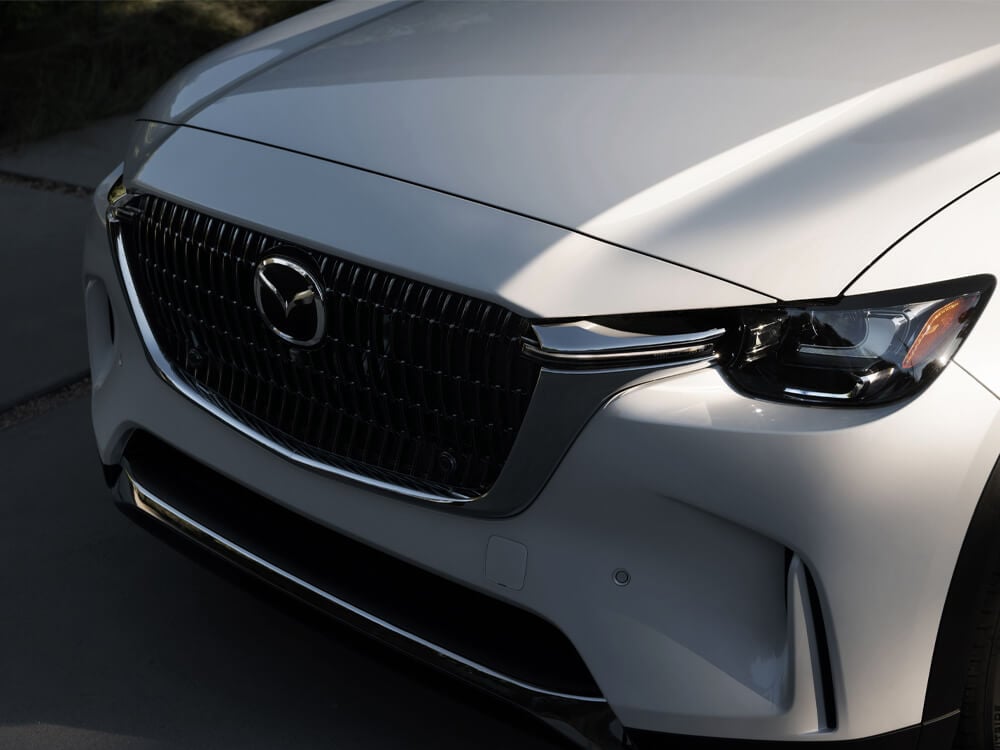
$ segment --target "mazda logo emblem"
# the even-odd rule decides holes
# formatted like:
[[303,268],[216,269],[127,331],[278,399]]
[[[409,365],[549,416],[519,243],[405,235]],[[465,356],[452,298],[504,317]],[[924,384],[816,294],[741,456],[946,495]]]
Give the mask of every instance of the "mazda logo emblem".
[[257,308],[262,318],[271,331],[285,341],[303,347],[312,346],[320,342],[324,336],[326,325],[325,301],[322,286],[315,275],[298,262],[288,257],[279,255],[268,255],[257,264],[254,279],[254,291]]

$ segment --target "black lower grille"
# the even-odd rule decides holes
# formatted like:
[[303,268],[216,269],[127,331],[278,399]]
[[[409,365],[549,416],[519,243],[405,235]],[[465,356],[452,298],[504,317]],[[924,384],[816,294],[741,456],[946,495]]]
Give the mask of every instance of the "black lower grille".
[[303,581],[398,628],[510,678],[549,691],[598,698],[602,695],[584,662],[567,637],[552,624],[538,616],[400,560],[304,518],[222,476],[148,434],[137,431],[129,440],[123,459],[134,479],[188,518]]
[[[521,339],[531,331],[527,321],[502,307],[291,244],[153,196],[138,196],[122,216],[126,257],[140,303],[159,348],[179,374],[214,403],[258,433],[311,460],[421,492],[450,497],[476,497],[493,485],[508,457],[538,378],[538,367],[521,354]],[[316,345],[304,346],[281,339],[258,309],[254,285],[259,262],[270,257],[284,257],[311,274],[324,294],[325,333]],[[300,314],[294,307],[284,320]]]

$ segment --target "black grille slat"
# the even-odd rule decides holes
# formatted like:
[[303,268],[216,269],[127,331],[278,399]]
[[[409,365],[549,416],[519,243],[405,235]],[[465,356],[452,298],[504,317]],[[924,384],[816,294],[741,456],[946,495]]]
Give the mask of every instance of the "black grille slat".
[[[485,493],[496,480],[510,452],[532,394],[540,369],[521,354],[521,339],[531,332],[528,322],[508,310],[486,302],[285,242],[148,194],[135,199],[136,215],[125,221],[125,251],[139,299],[159,348],[180,374],[214,404],[269,439],[306,458],[419,492],[471,498]],[[327,296],[328,329],[325,337],[315,348],[301,349],[282,341],[268,329],[255,307],[253,281],[256,265],[274,246],[314,267]]]

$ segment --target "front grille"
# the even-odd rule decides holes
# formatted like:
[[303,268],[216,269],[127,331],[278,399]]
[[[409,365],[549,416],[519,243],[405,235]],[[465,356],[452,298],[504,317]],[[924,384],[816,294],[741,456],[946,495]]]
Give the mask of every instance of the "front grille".
[[[121,216],[125,254],[139,301],[159,348],[181,377],[217,406],[283,448],[314,461],[422,493],[463,499],[482,495],[493,485],[510,452],[538,377],[538,366],[521,354],[521,339],[531,332],[527,321],[502,307],[288,243],[153,196],[138,196]],[[311,269],[325,292],[326,333],[315,347],[301,347],[280,339],[265,322],[255,303],[254,280],[258,263],[280,247],[280,253]]]

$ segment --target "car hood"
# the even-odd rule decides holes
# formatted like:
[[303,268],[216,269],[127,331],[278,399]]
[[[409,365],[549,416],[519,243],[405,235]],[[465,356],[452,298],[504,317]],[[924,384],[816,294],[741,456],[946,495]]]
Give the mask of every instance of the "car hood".
[[[913,226],[1000,169],[1000,45],[1000,6],[988,4],[738,2],[423,3],[382,6],[343,25],[301,24],[299,45],[283,37],[248,52],[264,62],[185,111],[161,97],[143,117],[215,131],[327,159],[526,215],[785,299],[836,296],[863,269]],[[205,79],[197,66],[186,73],[188,81]]]

